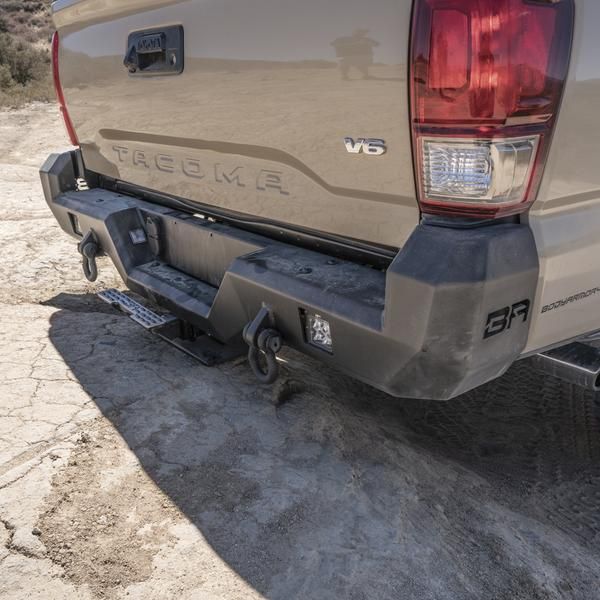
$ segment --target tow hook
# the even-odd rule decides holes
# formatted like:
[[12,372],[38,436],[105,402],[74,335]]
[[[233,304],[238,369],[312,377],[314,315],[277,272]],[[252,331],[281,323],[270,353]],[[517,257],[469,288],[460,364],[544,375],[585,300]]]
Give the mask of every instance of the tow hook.
[[93,282],[97,280],[98,275],[98,271],[96,262],[96,258],[100,251],[99,245],[95,233],[90,229],[78,245],[78,250],[82,257],[82,263],[84,275],[88,281]]
[[283,343],[282,336],[276,329],[274,323],[274,317],[271,310],[267,306],[263,306],[253,321],[244,327],[243,336],[244,340],[249,346],[248,358],[251,369],[259,381],[264,384],[272,384],[277,380],[279,373],[279,367],[275,355],[281,350]]

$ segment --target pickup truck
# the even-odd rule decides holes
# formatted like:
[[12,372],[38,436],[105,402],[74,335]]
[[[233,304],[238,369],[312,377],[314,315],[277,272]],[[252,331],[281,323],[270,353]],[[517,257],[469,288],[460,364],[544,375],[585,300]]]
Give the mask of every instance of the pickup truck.
[[278,374],[278,353],[284,344],[397,397],[448,400],[503,375],[516,360],[532,357],[531,366],[592,390],[600,388],[600,356],[597,339],[600,328],[600,42],[600,3],[596,0],[104,0],[57,0],[54,4],[53,70],[58,101],[73,149],[49,157],[40,171],[47,203],[64,231],[77,239],[85,276],[93,282],[98,274],[97,256],[108,255],[129,289],[147,299],[145,306],[119,291],[107,290],[100,295],[148,328],[209,365],[246,353],[259,382],[272,383]]

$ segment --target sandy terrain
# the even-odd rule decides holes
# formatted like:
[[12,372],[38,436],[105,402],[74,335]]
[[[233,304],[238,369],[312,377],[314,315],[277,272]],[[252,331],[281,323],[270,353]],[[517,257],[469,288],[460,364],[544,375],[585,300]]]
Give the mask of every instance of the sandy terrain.
[[38,105],[16,112],[0,113],[0,445],[0,599],[140,598],[247,599],[527,599],[600,598],[600,426],[595,398],[537,374],[521,363],[501,380],[447,404],[397,401],[292,352],[284,353],[286,378],[303,383],[284,405],[271,403],[272,392],[257,386],[243,360],[209,370],[173,350],[95,298],[96,290],[118,284],[111,266],[102,262],[100,281],[92,287],[84,281],[73,241],[60,232],[42,198],[36,170],[47,154],[63,145],[64,134],[53,106]]

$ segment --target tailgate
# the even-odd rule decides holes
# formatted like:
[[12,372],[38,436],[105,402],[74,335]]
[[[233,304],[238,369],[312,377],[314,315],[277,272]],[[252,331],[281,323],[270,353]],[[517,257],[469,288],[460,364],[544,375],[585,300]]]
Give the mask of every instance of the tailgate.
[[[411,0],[132,0],[121,2],[59,0],[54,5],[54,19],[61,36],[60,70],[67,102],[88,169],[138,186],[264,220],[394,247],[401,246],[419,222],[412,165],[406,79]],[[154,35],[182,25],[183,72],[130,74],[123,64],[132,32],[148,32]],[[385,139],[386,154],[360,152],[360,139]],[[152,36],[146,46],[158,43]]]

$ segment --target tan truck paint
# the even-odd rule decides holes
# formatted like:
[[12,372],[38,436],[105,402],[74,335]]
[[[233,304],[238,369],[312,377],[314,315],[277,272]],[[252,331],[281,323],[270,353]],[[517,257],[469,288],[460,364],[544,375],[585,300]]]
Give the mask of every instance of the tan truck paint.
[[600,104],[600,43],[597,30],[600,22],[600,3],[596,0],[577,0],[576,5],[575,35],[569,76],[554,138],[541,189],[536,202],[529,213],[529,222],[535,236],[541,263],[540,278],[527,351],[537,350],[600,328],[600,120],[597,115]]
[[[54,5],[55,19],[62,35],[60,64],[66,98],[88,168],[146,188],[270,220],[394,247],[401,247],[418,222],[411,151],[406,80],[411,0],[335,0],[324,3],[320,0],[209,0],[126,2],[88,0]],[[131,78],[122,64],[129,32],[180,24],[185,28],[185,71],[179,76]],[[384,138],[388,152],[380,157],[347,152],[345,138]],[[349,58],[335,48],[342,43],[368,48],[363,55]]]

